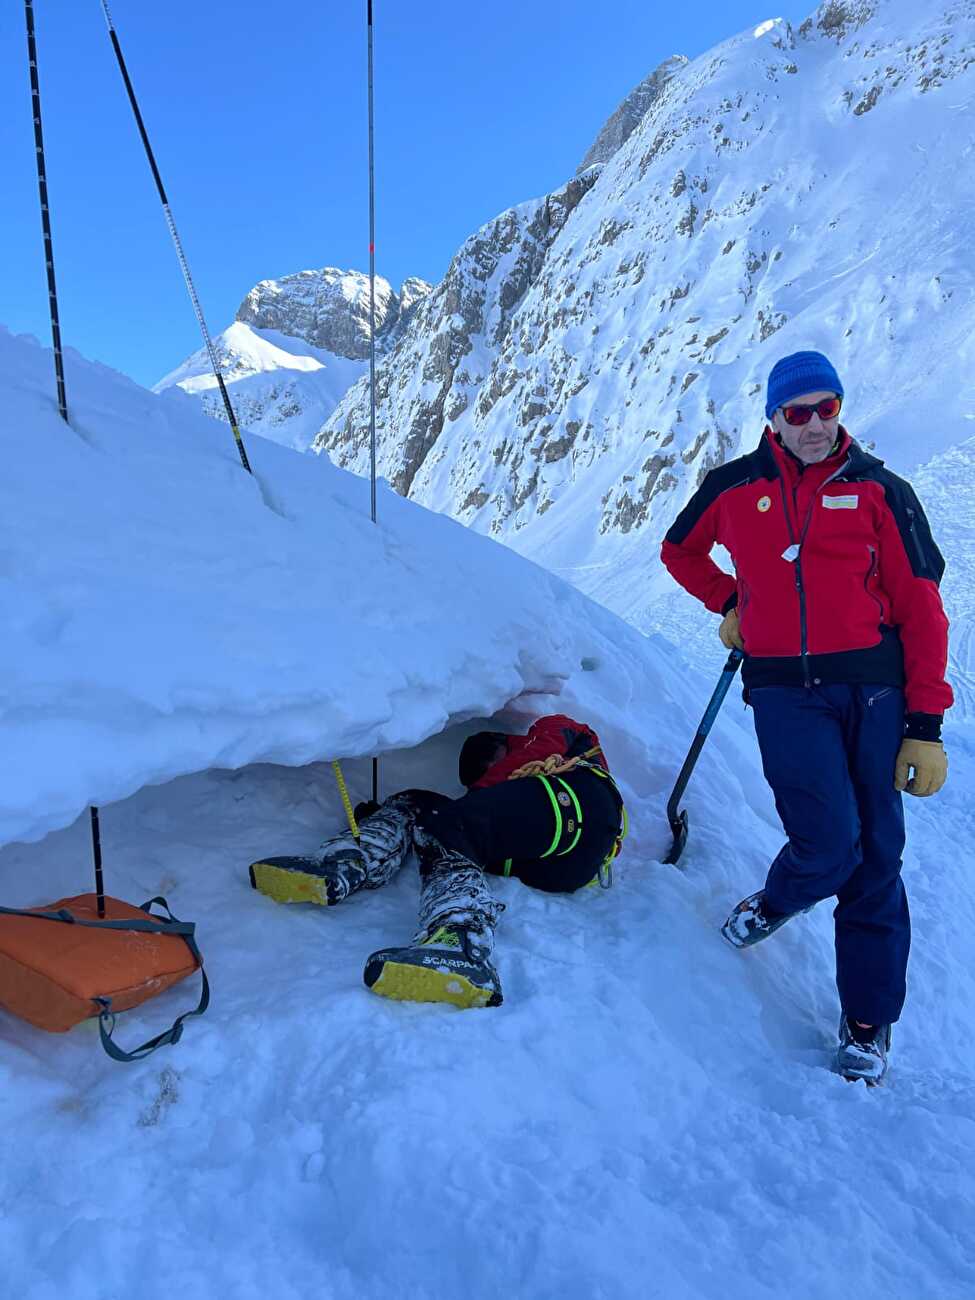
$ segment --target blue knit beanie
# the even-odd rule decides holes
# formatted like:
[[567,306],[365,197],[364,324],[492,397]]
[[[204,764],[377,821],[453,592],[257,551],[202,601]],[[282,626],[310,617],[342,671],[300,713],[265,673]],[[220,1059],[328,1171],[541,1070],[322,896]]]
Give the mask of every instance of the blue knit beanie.
[[843,397],[844,390],[834,367],[824,354],[813,351],[805,351],[792,354],[779,360],[772,369],[768,381],[765,414],[769,420],[776,409],[797,396],[817,391],[829,391]]

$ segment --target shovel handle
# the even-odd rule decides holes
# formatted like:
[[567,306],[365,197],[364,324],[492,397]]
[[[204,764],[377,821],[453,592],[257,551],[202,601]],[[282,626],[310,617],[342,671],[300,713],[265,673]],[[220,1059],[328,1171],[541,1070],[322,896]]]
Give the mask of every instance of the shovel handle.
[[674,838],[674,845],[666,860],[670,864],[675,864],[683,849],[687,834],[687,813],[679,811],[679,804],[704,744],[744,657],[743,652],[735,648],[729,655],[681,769],[667,805],[667,816]]

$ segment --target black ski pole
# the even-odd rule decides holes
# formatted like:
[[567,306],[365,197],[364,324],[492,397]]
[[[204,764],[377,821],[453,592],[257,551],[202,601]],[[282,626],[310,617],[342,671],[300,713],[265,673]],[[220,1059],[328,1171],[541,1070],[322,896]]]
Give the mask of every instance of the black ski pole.
[[110,39],[161,203],[183,277],[200,329],[211,366],[222,400],[226,416],[232,431],[243,468],[248,472],[252,472],[236,417],[182,244],[124,58],[107,1],[101,0],[102,8],[108,29]]
[[678,805],[684,793],[701,751],[744,656],[740,650],[734,649],[730,654],[704,714],[692,744],[679,774],[667,805],[667,816],[674,838],[670,853],[662,860],[669,865],[677,865],[685,847],[688,833],[688,814],[686,810],[679,810]]
[[41,105],[33,6],[32,0],[25,0],[25,8],[36,161],[40,201],[52,338],[56,376],[58,407],[61,418],[68,424],[68,417],[54,260],[41,113]]
[[[35,147],[52,338],[55,365],[58,411],[65,423],[69,425],[55,270],[42,122],[38,64],[33,6],[32,0],[25,0],[25,11]],[[90,814],[98,915],[105,916],[105,905],[98,809],[91,805]]]

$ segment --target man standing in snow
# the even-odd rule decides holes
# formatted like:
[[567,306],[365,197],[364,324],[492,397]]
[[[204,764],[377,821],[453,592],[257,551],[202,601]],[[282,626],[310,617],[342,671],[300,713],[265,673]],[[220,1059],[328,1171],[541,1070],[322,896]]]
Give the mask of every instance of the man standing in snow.
[[414,849],[419,863],[421,887],[418,930],[411,945],[374,952],[365,965],[364,980],[374,992],[399,1000],[448,1002],[459,1007],[492,1006],[502,1003],[501,984],[492,960],[494,928],[504,907],[488,890],[484,872],[518,878],[526,884],[549,892],[573,892],[603,878],[623,839],[623,805],[594,731],[562,714],[537,719],[524,737],[484,731],[467,738],[459,756],[459,778],[469,793],[455,800],[433,792],[409,789],[389,798],[381,805],[359,805],[359,836],[349,832],[326,841],[314,858],[267,858],[249,868],[253,887],[281,902],[309,901],[332,905],[362,888],[375,889],[390,881]]
[[[940,728],[953,694],[945,680],[948,626],[938,587],[945,566],[914,490],[853,440],[839,421],[844,389],[832,364],[819,352],[800,352],[778,360],[768,379],[765,432],[758,449],[710,472],[666,535],[661,559],[677,581],[723,619],[718,633],[726,647],[743,649],[746,700],[752,705],[765,774],[789,840],[769,868],[765,887],[739,903],[721,931],[734,947],[751,947],[821,900],[834,896],[837,981],[842,1009],[837,1067],[847,1077],[878,1081],[886,1071],[891,1027],[902,1010],[910,937],[908,905],[900,873],[905,836],[901,791],[922,797],[937,793],[948,775]],[[714,544],[728,548],[737,576],[725,574],[709,557]]]

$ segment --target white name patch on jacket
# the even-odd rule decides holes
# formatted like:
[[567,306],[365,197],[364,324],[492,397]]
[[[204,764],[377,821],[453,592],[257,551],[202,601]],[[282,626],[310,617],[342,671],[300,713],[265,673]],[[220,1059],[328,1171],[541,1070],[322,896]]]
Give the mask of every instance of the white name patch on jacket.
[[858,507],[859,499],[858,495],[847,495],[845,496],[825,496],[822,498],[823,506],[829,509],[855,509]]

